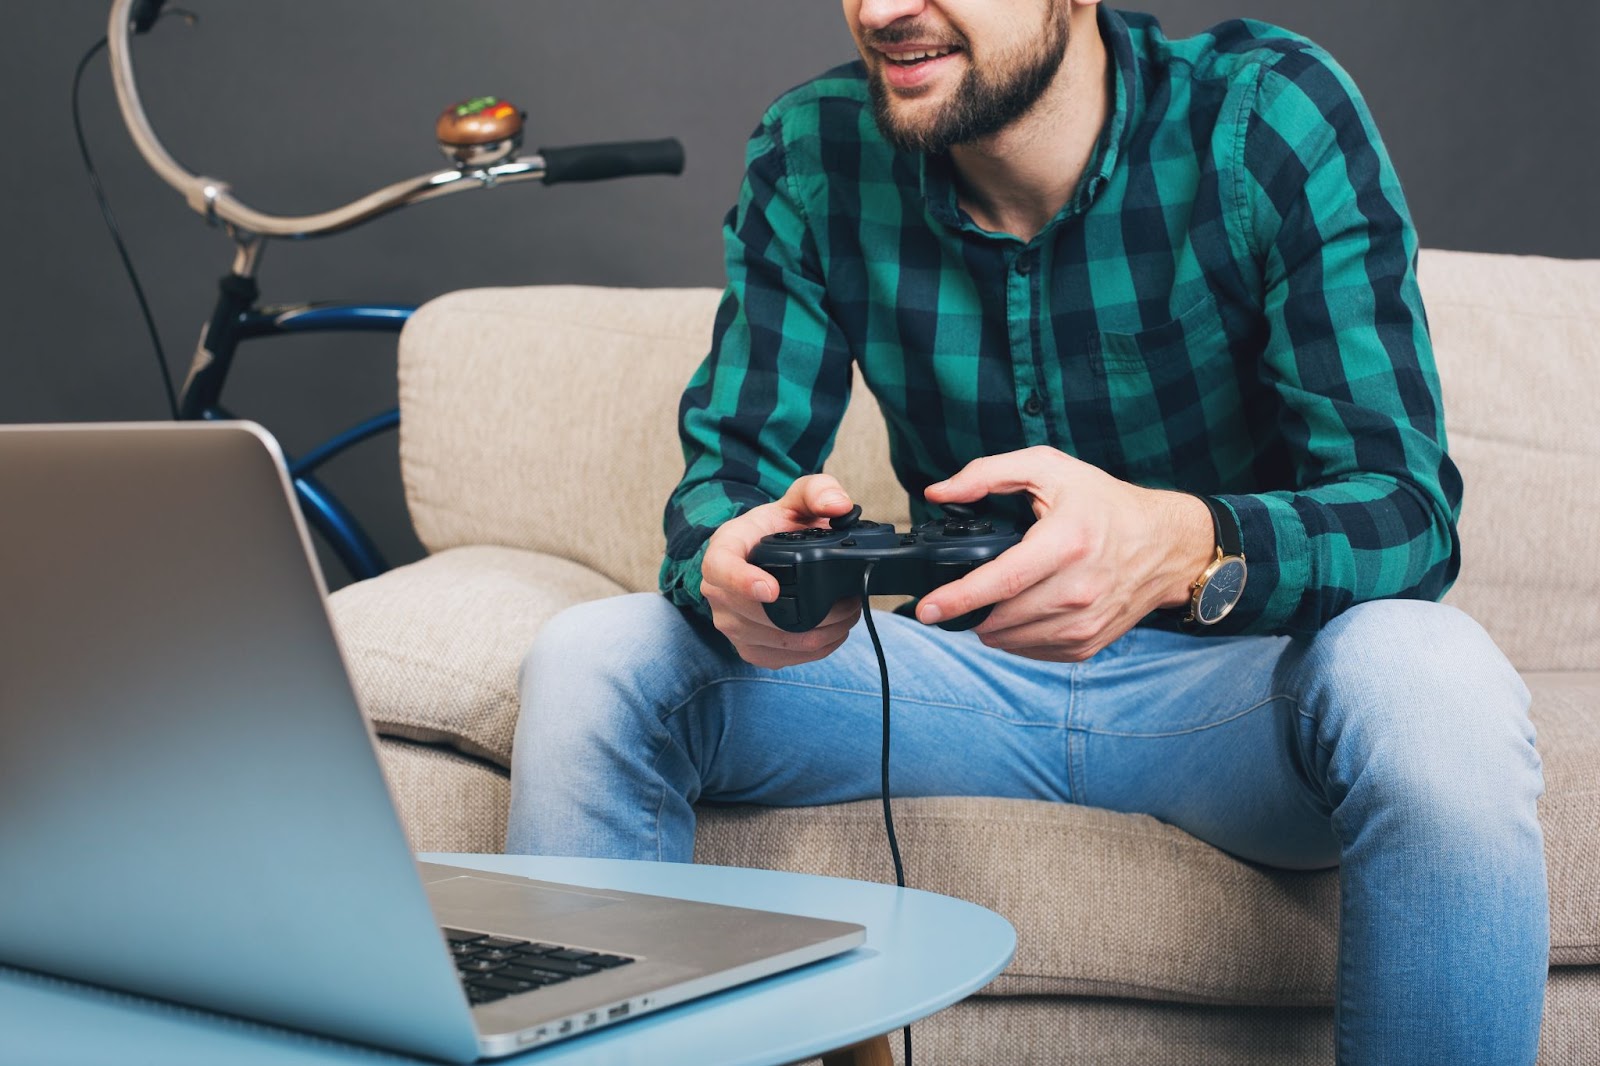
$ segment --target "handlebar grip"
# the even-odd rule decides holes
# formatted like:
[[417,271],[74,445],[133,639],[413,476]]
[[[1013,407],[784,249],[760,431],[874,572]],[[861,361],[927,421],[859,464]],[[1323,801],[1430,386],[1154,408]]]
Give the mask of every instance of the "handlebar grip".
[[153,26],[159,17],[164,0],[136,0],[132,9],[131,18],[134,34],[146,34]]
[[682,144],[675,137],[653,141],[616,142],[538,149],[545,162],[544,184],[602,180],[633,175],[654,174],[682,174],[686,157]]

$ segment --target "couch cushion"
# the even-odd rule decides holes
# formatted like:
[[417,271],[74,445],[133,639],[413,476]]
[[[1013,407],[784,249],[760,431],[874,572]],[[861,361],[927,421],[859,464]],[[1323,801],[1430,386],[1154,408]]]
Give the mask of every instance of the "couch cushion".
[[[911,885],[972,900],[1004,914],[1018,928],[1018,952],[1010,968],[989,990],[993,994],[1067,994],[1269,1006],[1316,1005],[1332,1002],[1337,924],[1337,874],[1274,871],[1243,863],[1153,818],[1035,801],[937,798],[896,801],[895,821]],[[1600,674],[1529,676],[1548,786],[1540,808],[1550,877],[1552,965],[1600,966]],[[892,877],[879,803],[869,802],[818,808],[703,807],[696,849],[697,862],[771,867],[875,880]]]
[[570,605],[623,592],[615,583],[571,562],[531,552],[495,547],[468,547],[442,552],[370,580],[344,587],[329,598],[330,609],[357,696],[380,734],[442,745],[508,767],[519,702],[517,682],[521,661],[542,623]]
[[[996,992],[1101,995],[1271,1005],[1326,1003],[1332,984],[1337,879],[1330,875],[1274,872],[1247,865],[1153,819],[1063,805],[1008,800],[928,799],[900,801],[896,813],[914,885],[974,900],[1006,914],[1019,928],[1018,957]],[[463,547],[335,593],[333,612],[359,694],[381,734],[437,743],[502,767],[509,766],[520,662],[542,622],[570,603],[619,591],[615,585],[568,562],[512,549]],[[1548,790],[1539,810],[1546,834],[1552,905],[1552,962],[1600,966],[1600,673],[1528,674]],[[872,879],[888,877],[879,806],[871,802],[820,809],[706,808],[696,849],[699,861],[790,869]],[[448,788],[436,795],[423,790],[406,805],[453,804]],[[407,815],[408,826],[432,826],[426,811]],[[413,762],[417,774],[436,769]]]
[[451,749],[387,736],[380,738],[378,754],[411,847],[416,852],[496,853],[504,850],[510,794],[509,779],[504,770],[483,761],[466,757]]

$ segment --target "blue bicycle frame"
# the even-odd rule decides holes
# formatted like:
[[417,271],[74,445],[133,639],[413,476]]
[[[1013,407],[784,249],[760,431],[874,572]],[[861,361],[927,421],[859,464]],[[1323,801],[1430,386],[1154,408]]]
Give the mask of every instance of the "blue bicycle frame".
[[[414,305],[320,303],[264,308],[254,306],[258,288],[253,278],[232,273],[221,279],[219,297],[180,401],[180,419],[230,419],[237,417],[220,403],[221,392],[239,343],[255,338],[317,332],[375,332],[398,333],[415,309]],[[343,431],[299,457],[286,456],[290,477],[305,520],[321,536],[355,581],[377,576],[390,568],[386,559],[351,512],[313,475],[318,468],[356,444],[399,425],[399,409],[387,410]]]

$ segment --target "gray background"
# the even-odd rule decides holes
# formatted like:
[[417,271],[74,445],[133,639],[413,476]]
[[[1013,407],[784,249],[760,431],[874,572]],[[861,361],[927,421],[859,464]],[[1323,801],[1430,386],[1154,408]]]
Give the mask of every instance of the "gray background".
[[[433,121],[444,105],[483,92],[504,94],[529,112],[528,146],[678,135],[689,152],[686,175],[547,189],[530,185],[419,206],[339,237],[268,247],[261,274],[263,300],[358,299],[417,302],[459,287],[567,282],[641,286],[721,285],[719,223],[737,190],[744,140],[768,101],[788,87],[854,54],[834,0],[585,0],[581,3],[388,0],[188,0],[203,18],[194,30],[171,18],[135,45],[146,109],[170,151],[192,169],[228,181],[246,202],[271,212],[312,213],[441,164],[431,142]],[[1305,32],[1337,56],[1360,84],[1391,148],[1425,246],[1568,257],[1600,257],[1600,210],[1593,197],[1600,163],[1600,83],[1594,61],[1600,18],[1595,0],[1542,0],[1514,6],[1487,0],[1156,0],[1146,5],[1175,37],[1242,14]],[[0,174],[0,422],[162,418],[165,403],[136,305],[82,174],[68,114],[70,74],[81,53],[103,33],[107,3],[8,1],[0,37],[0,96],[12,121]],[[141,164],[119,122],[103,55],[84,81],[86,131],[176,370],[180,375],[232,251]],[[281,338],[244,347],[225,399],[235,411],[266,423],[293,452],[394,402],[392,339],[380,336]],[[326,471],[325,481],[358,512],[395,563],[421,555],[405,516],[392,435],[364,444]],[[326,567],[331,585],[346,580],[336,564]]]

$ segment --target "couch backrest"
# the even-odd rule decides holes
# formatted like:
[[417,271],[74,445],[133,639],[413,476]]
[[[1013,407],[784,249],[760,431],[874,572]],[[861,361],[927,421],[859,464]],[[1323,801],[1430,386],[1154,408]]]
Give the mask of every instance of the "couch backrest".
[[1481,621],[1518,667],[1525,670],[1600,669],[1600,375],[1600,260],[1577,261],[1429,250],[1422,254],[1419,275],[1442,383],[1451,456],[1462,470],[1465,488],[1460,533],[1464,552],[1461,577],[1446,599]]
[[[579,287],[462,290],[430,302],[417,312],[400,338],[401,458],[408,503],[418,536],[431,552],[468,544],[500,544],[546,552],[584,564],[635,590],[653,589],[664,546],[661,506],[683,471],[675,427],[678,396],[706,350],[719,293],[708,289],[625,290]],[[1600,425],[1590,414],[1600,400],[1600,263],[1426,251],[1420,273],[1444,384],[1451,446],[1466,480],[1463,575],[1449,600],[1479,618],[1521,669],[1600,669]],[[901,525],[908,522],[907,500],[889,471],[885,433],[875,403],[859,382],[828,469],[849,488],[871,517]]]
[[[680,394],[706,353],[719,292],[711,289],[616,289],[554,286],[459,291],[433,300],[417,311],[402,334],[400,349],[401,459],[407,499],[416,533],[430,552],[468,544],[495,544],[532,549],[580,562],[632,590],[654,590],[664,550],[663,504],[685,470],[675,425]],[[827,469],[845,484],[870,516],[903,526],[909,522],[907,502],[889,468],[886,434],[872,396],[859,384]]]

